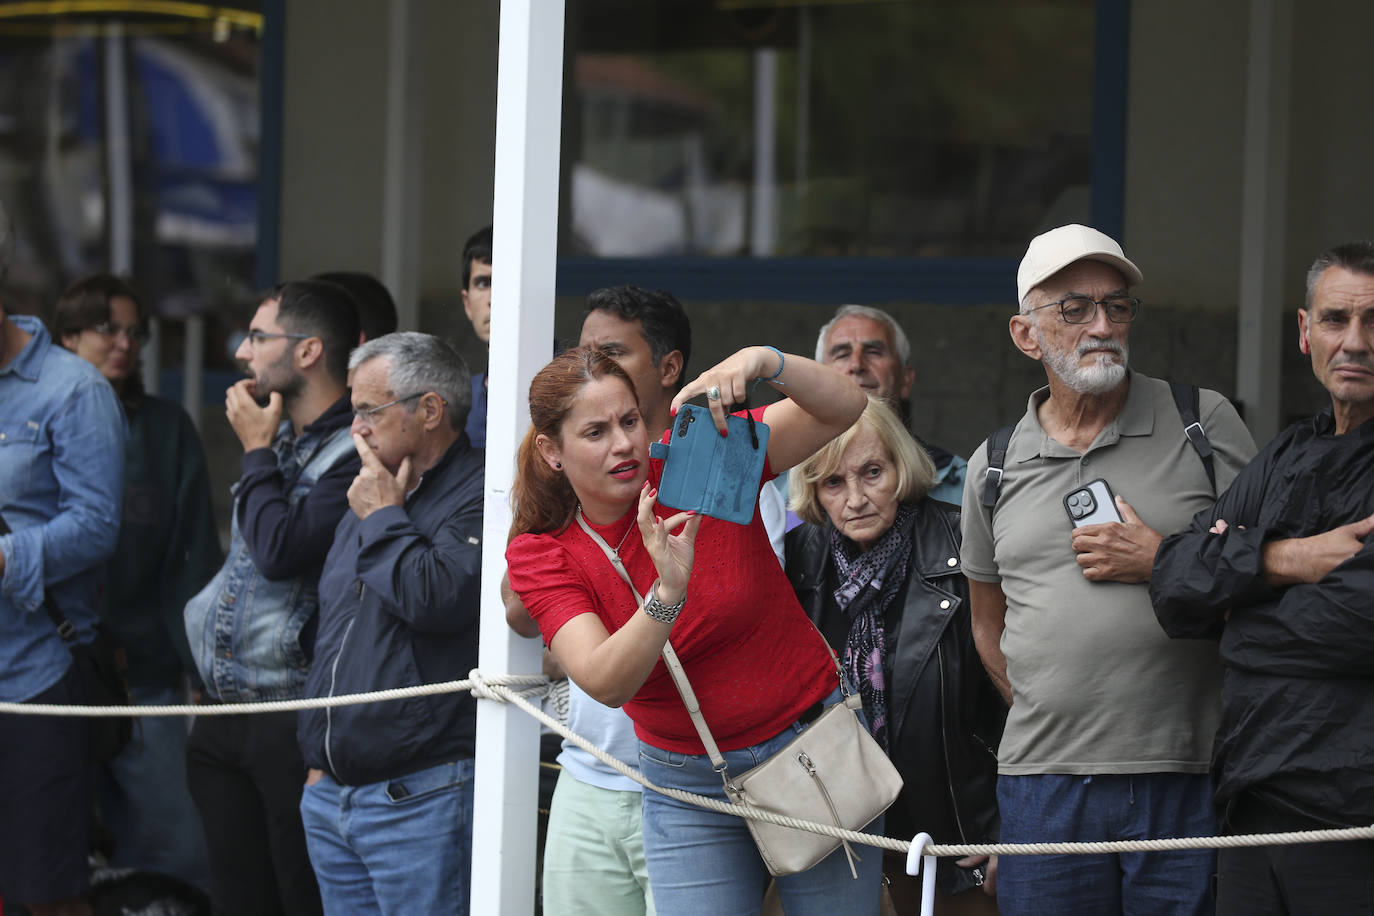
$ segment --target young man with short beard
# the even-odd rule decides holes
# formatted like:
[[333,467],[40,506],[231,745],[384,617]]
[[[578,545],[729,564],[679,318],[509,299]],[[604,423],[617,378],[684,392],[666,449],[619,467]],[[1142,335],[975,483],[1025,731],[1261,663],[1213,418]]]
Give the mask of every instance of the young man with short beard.
[[[263,298],[237,355],[251,375],[226,391],[226,416],[243,446],[242,476],[235,487],[229,553],[217,576],[185,606],[187,633],[208,704],[296,699],[302,695],[314,643],[320,573],[337,527],[348,506],[347,492],[361,465],[349,433],[353,413],[346,382],[349,354],[359,339],[356,308],[344,289],[328,282],[304,281],[285,284]],[[296,743],[295,712],[197,717],[188,742],[188,783],[206,830],[216,911],[231,916],[321,913],[319,893],[307,854],[298,806],[307,771]]]

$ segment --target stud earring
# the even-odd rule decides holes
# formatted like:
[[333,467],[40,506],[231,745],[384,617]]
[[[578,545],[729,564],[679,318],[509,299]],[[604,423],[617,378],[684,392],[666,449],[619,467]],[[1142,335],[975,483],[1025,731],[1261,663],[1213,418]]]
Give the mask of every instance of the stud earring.
[[560,470],[564,467],[563,466],[560,462],[555,462],[555,469]]

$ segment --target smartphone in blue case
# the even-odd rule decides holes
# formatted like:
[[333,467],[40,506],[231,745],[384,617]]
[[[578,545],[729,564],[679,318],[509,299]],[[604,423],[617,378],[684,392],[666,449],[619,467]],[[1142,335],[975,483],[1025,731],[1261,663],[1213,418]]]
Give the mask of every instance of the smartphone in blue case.
[[693,510],[710,517],[739,524],[748,524],[754,514],[769,437],[768,425],[741,417],[727,416],[727,436],[720,435],[707,408],[688,404],[678,409],[669,443],[657,442],[650,445],[650,456],[665,461],[659,488],[658,501],[668,507],[684,511]]

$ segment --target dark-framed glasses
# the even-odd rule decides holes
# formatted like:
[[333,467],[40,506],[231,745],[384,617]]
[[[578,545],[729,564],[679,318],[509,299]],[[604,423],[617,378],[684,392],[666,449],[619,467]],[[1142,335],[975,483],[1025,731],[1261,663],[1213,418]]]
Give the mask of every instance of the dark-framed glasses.
[[419,391],[375,407],[367,408],[353,408],[353,414],[356,419],[370,426],[376,415],[391,407],[423,396],[427,392]]
[[1109,322],[1123,324],[1133,322],[1139,311],[1142,302],[1139,298],[1126,296],[1110,296],[1101,300],[1095,300],[1085,295],[1071,295],[1058,300],[1035,307],[1027,311],[1034,311],[1055,306],[1060,308],[1063,320],[1070,324],[1087,324],[1094,320],[1099,306],[1104,310]]
[[122,336],[131,344],[141,344],[147,341],[149,337],[149,331],[141,325],[121,326],[111,321],[106,321],[95,325],[90,329],[110,341],[115,340]]
[[299,340],[308,339],[315,335],[288,333],[282,332],[278,333],[266,332],[256,329],[251,329],[246,336],[251,346],[256,346],[267,340],[285,338]]

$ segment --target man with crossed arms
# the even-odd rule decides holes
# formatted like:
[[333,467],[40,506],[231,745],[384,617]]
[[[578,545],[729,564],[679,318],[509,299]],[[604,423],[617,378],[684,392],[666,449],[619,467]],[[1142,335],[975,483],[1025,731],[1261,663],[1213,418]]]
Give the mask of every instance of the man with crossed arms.
[[[1369,740],[1374,733],[1374,478],[1374,242],[1355,242],[1328,250],[1308,270],[1306,306],[1298,311],[1298,344],[1331,398],[1330,407],[1285,429],[1243,470],[1217,504],[1196,516],[1191,528],[1164,541],[1157,556],[1150,588],[1158,619],[1171,636],[1183,638],[1220,637],[1220,657],[1224,670],[1220,723],[1211,759],[1218,807],[1227,833],[1254,834],[1374,824],[1374,773]],[[1219,854],[1218,909],[1224,914],[1368,913],[1374,902],[1374,841],[1222,849]]]

